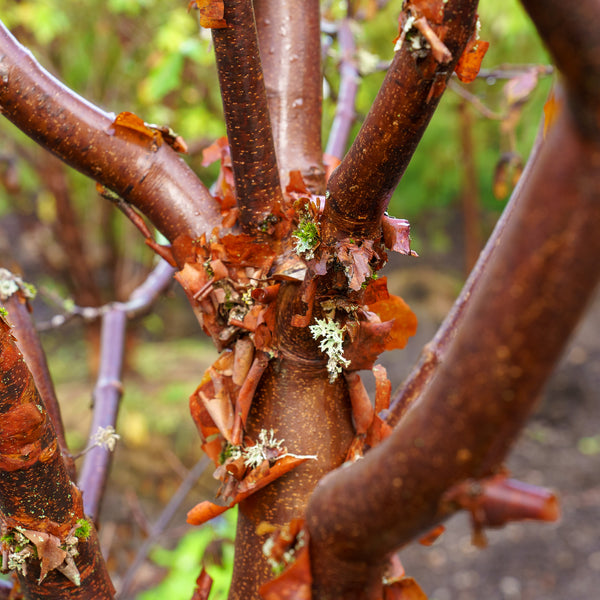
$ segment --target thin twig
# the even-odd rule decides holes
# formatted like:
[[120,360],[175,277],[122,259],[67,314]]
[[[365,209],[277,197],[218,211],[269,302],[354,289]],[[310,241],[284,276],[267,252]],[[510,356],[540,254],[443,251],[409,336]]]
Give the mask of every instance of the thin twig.
[[179,508],[187,495],[192,489],[203,472],[209,463],[208,457],[203,456],[189,471],[177,490],[163,510],[159,517],[152,527],[149,535],[139,548],[133,561],[125,574],[122,582],[120,591],[117,597],[120,600],[127,600],[132,587],[135,575],[146,559],[148,554]]
[[[129,319],[135,318],[145,314],[172,282],[172,277],[175,270],[164,259],[160,259],[156,266],[148,275],[144,282],[134,290],[126,302],[117,302],[109,303],[99,307],[91,307],[69,306],[67,312],[61,315],[56,315],[48,321],[37,323],[36,327],[40,332],[61,327],[76,317],[88,321],[94,321],[101,318],[108,312],[114,309],[120,310],[126,313]],[[64,306],[65,302],[55,298],[60,305]],[[53,293],[45,291],[46,296]]]

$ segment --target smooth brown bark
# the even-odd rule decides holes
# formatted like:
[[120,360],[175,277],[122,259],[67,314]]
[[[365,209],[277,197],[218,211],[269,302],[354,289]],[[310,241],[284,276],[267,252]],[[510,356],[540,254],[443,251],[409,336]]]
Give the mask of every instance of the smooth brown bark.
[[161,144],[132,130],[113,127],[114,116],[99,109],[75,94],[44,70],[4,26],[0,23],[0,106],[3,115],[43,147],[50,151],[72,167],[111,189],[126,201],[138,208],[170,241],[184,233],[198,238],[202,233],[210,233],[220,222],[216,204],[205,187],[191,170],[165,142]]
[[435,378],[394,430],[392,436],[355,465],[325,478],[312,496],[308,511],[315,598],[375,598],[382,564],[388,554],[444,518],[449,510],[441,500],[445,491],[462,479],[485,476],[498,467],[533,407],[543,385],[600,278],[600,239],[597,234],[600,223],[600,147],[583,139],[566,111],[551,131],[527,184],[521,203],[514,208],[503,236],[503,245],[494,253],[469,301],[468,310],[448,348],[446,359],[437,369]]
[[268,221],[279,212],[282,198],[276,157],[252,4],[252,0],[224,0],[225,11],[224,18],[228,26],[221,29],[213,29],[212,33],[228,138],[232,159],[237,201],[240,210],[239,221],[245,231],[268,231],[272,224]]
[[438,366],[445,359],[450,343],[461,324],[471,297],[477,289],[490,261],[494,255],[504,244],[504,234],[513,211],[520,201],[525,185],[538,158],[543,141],[543,127],[540,127],[535,143],[522,176],[510,199],[468,278],[459,296],[433,338],[423,349],[419,360],[399,389],[393,394],[386,420],[391,426],[395,426],[411,405],[419,396],[435,374]]
[[254,5],[262,63],[281,183],[283,188],[287,185],[290,171],[299,170],[308,188],[314,193],[324,194],[325,189],[325,172],[322,159],[321,132],[321,112],[322,90],[320,31],[320,13],[319,0],[293,0],[285,2],[278,0],[255,0]]
[[392,193],[405,170],[438,104],[448,79],[475,27],[477,0],[451,0],[445,4],[442,26],[446,27],[445,33],[433,25],[452,55],[452,59],[446,64],[438,63],[431,52],[421,59],[416,55],[407,39],[396,52],[383,84],[360,131],[342,162],[332,175],[328,184],[329,196],[322,219],[322,238],[327,244],[343,237],[374,239],[378,237],[381,217],[386,209]]
[[[12,337],[9,326],[0,317],[0,415],[0,505],[1,517],[8,527],[17,527],[52,534],[62,541],[77,525],[77,521],[84,517],[80,492],[71,481],[64,464],[51,420],[35,387],[33,378]],[[32,563],[26,576],[18,576],[26,597],[31,599],[68,597],[77,599],[112,598],[114,593],[97,541],[94,528],[89,538],[78,542],[79,556],[75,559],[81,575],[81,585],[77,586],[58,572],[51,571],[42,585],[38,585],[39,572]]]

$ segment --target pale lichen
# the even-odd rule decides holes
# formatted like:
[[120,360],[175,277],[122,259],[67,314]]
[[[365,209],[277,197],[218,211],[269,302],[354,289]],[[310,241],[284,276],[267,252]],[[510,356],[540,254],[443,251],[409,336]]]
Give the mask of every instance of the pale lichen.
[[320,351],[326,354],[328,357],[327,369],[329,373],[329,380],[332,384],[341,372],[344,367],[348,367],[351,363],[343,355],[343,346],[345,326],[341,326],[335,321],[329,317],[325,319],[316,319],[314,325],[309,326],[312,337],[316,340],[320,339],[319,346]]
[[0,268],[0,300],[4,301],[6,300],[19,291],[21,291],[23,295],[26,299],[34,299],[37,293],[36,288],[32,285],[23,281],[21,277],[17,276],[7,269],[3,268]]

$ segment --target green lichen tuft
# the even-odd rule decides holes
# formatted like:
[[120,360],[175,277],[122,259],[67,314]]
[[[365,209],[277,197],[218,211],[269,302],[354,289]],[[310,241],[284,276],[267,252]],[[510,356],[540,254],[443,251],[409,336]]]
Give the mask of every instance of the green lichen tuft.
[[311,260],[314,256],[314,252],[320,242],[319,230],[317,224],[308,214],[304,214],[301,218],[298,227],[292,234],[295,239],[295,251],[301,256],[307,260]]

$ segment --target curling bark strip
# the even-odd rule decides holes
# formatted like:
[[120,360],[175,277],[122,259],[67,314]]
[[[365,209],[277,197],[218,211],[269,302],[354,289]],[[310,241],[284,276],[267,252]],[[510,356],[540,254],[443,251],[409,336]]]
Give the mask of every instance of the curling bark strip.
[[310,534],[315,598],[351,598],[358,588],[372,590],[365,598],[375,598],[382,564],[387,554],[435,525],[447,515],[440,500],[444,492],[461,480],[487,476],[499,466],[532,409],[540,391],[600,279],[600,236],[600,146],[583,138],[569,113],[565,110],[551,130],[524,188],[521,202],[515,206],[503,233],[503,245],[492,255],[470,299],[460,326],[448,347],[445,361],[436,369],[436,375],[387,440],[367,454],[363,460],[324,479],[311,498],[306,518]]
[[240,223],[245,231],[269,231],[269,217],[278,214],[282,199],[276,156],[254,18],[254,13],[251,0],[224,0],[226,28],[212,30],[214,47],[228,138],[231,153]]
[[306,185],[312,193],[323,194],[325,186],[325,172],[322,159],[321,134],[321,113],[322,91],[320,35],[320,9],[318,0],[293,0],[285,2],[278,0],[255,0],[254,5],[262,63],[281,184],[284,189],[288,182],[290,171],[299,170]]
[[449,0],[443,7],[443,22],[439,25],[432,25],[452,54],[452,59],[447,63],[439,64],[431,52],[421,58],[416,55],[409,42],[405,41],[395,55],[382,86],[360,131],[342,162],[332,175],[328,184],[329,196],[322,219],[322,237],[327,244],[341,237],[377,238],[381,219],[393,192],[405,170],[438,104],[446,84],[475,27],[477,0]]
[[[69,477],[58,446],[53,426],[34,384],[32,376],[11,334],[9,325],[0,317],[0,517],[7,525],[51,534],[63,540],[84,516],[81,495]],[[32,563],[25,576],[19,576],[21,586],[28,599],[69,597],[77,599],[112,598],[114,593],[97,541],[93,527],[90,537],[78,544],[79,555],[76,560],[82,584],[78,587],[57,571],[51,571],[41,585],[37,584],[39,570]]]
[[0,107],[2,114],[36,142],[72,167],[112,190],[141,211],[170,241],[182,233],[198,238],[202,233],[209,233],[221,223],[216,204],[205,187],[191,170],[167,144],[153,144],[131,130],[113,128],[114,116],[101,110],[72,92],[39,65],[28,50],[22,46],[0,22]]

